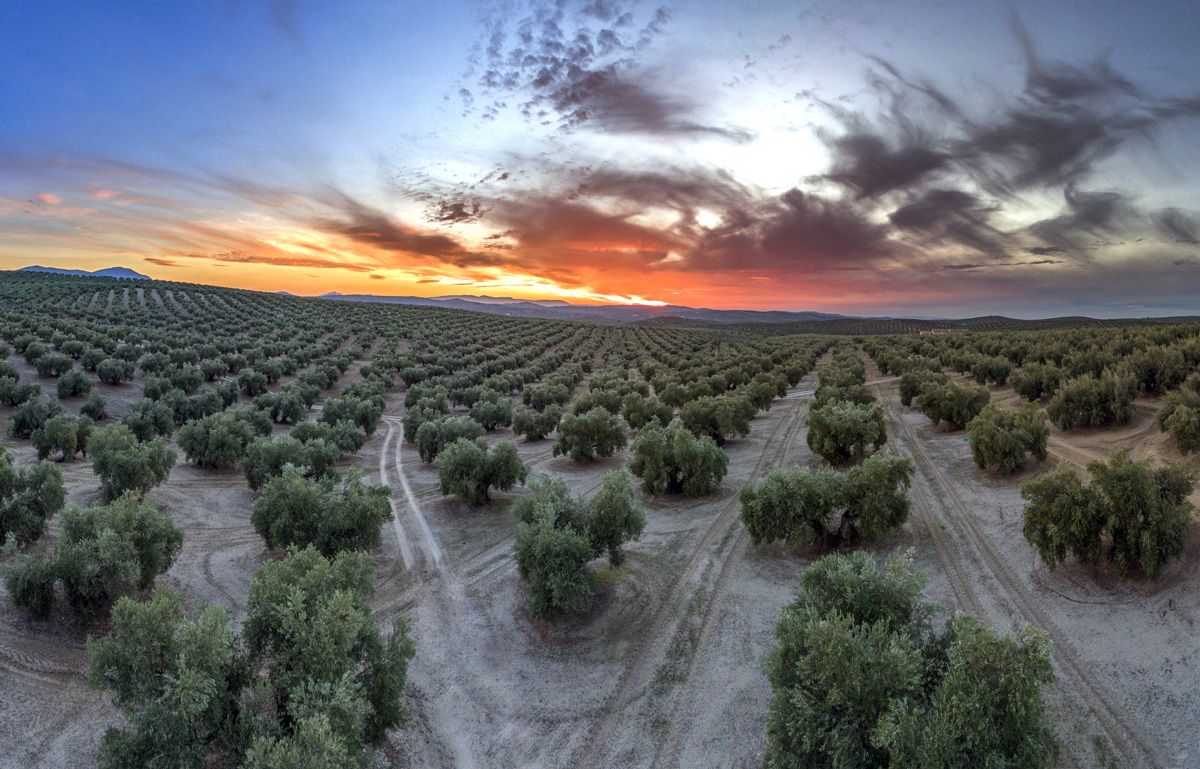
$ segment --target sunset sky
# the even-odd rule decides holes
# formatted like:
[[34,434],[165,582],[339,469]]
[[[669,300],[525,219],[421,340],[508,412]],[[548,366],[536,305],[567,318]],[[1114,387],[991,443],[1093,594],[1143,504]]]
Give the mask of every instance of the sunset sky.
[[0,4],[0,266],[129,267],[157,278],[301,293],[472,294],[876,314],[1137,316],[1200,313],[1200,3],[1015,2],[624,2],[210,2],[15,2]]

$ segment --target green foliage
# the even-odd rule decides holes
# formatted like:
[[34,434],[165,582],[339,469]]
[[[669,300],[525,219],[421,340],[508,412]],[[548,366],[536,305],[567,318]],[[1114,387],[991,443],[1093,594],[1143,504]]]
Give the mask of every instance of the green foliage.
[[900,378],[899,389],[901,403],[906,407],[911,406],[914,399],[928,386],[945,384],[949,382],[949,377],[943,372],[939,370],[935,371],[923,368],[916,368],[905,372]]
[[136,437],[140,441],[148,441],[157,436],[168,437],[172,435],[175,429],[175,416],[171,407],[164,402],[144,398],[129,409],[121,421]]
[[59,452],[62,460],[73,459],[78,453],[86,453],[87,445],[93,429],[93,422],[89,417],[83,416],[78,417],[68,413],[60,413],[47,420],[44,425],[33,432],[31,441],[38,454],[39,459],[45,459],[55,452]]
[[1128,357],[1127,363],[1139,389],[1146,392],[1165,393],[1178,387],[1193,369],[1188,362],[1179,348],[1156,345],[1132,352]]
[[[403,622],[397,622],[386,641],[374,623],[367,603],[374,590],[373,560],[367,553],[346,550],[329,560],[310,547],[281,560],[265,563],[253,577],[243,637],[252,667],[266,680],[260,685],[272,695],[265,701],[278,703],[278,713],[256,713],[255,731],[267,737],[287,737],[289,721],[306,720],[325,710],[333,723],[335,732],[354,755],[365,745],[378,744],[401,719],[400,699],[414,647]],[[261,723],[268,718],[276,723]]]
[[623,419],[619,416],[602,407],[596,407],[583,414],[568,414],[563,416],[558,426],[558,437],[553,450],[554,456],[568,455],[577,463],[589,462],[598,457],[607,457],[626,445],[628,428]]
[[793,546],[804,544],[806,539],[822,545],[856,541],[859,537],[876,538],[902,525],[907,518],[910,504],[908,495],[913,469],[912,460],[892,452],[881,452],[843,473],[830,468],[811,469],[806,467],[771,472],[758,483],[744,486],[740,494],[742,519],[755,544],[783,541]]
[[962,385],[947,381],[941,384],[933,383],[923,389],[916,400],[916,406],[919,411],[937,424],[945,423],[953,429],[960,429],[964,427],[981,412],[990,400],[990,395],[985,387]]
[[511,399],[488,389],[481,396],[470,408],[470,418],[482,425],[485,430],[489,431],[510,425],[513,417],[513,408]]
[[859,461],[865,456],[868,443],[876,450],[886,443],[887,437],[882,407],[877,403],[863,404],[846,401],[829,401],[824,405],[810,410],[807,441],[810,448],[833,464],[843,464],[848,461]]
[[784,541],[793,546],[805,544],[806,539],[824,542],[828,534],[828,524],[842,505],[844,480],[842,474],[831,468],[810,469],[801,468],[794,470],[773,470],[756,484],[748,484],[740,491],[741,517],[755,544]]
[[514,410],[512,425],[514,434],[525,437],[527,441],[539,441],[556,430],[563,414],[561,407],[555,404],[549,404],[541,411],[525,407],[520,407]]
[[1093,427],[1111,424],[1123,424],[1129,421],[1132,413],[1132,404],[1137,392],[1137,383],[1132,376],[1107,371],[1099,378],[1086,374],[1063,385],[1055,394],[1046,408],[1049,419],[1061,429],[1068,430],[1077,427]]
[[254,424],[234,413],[223,411],[188,422],[179,430],[177,441],[188,460],[207,468],[227,468],[237,466],[244,459],[249,445],[259,434]]
[[1012,364],[1007,358],[1000,356],[981,356],[972,363],[971,373],[978,384],[985,385],[989,383],[1000,385],[1006,382],[1012,370]]
[[970,446],[975,463],[982,469],[994,467],[1002,474],[1010,474],[1021,468],[1027,454],[1040,462],[1047,458],[1047,445],[1049,429],[1045,413],[1034,404],[1025,404],[1018,410],[1004,409],[994,403],[989,403],[967,426]]
[[93,462],[93,471],[100,477],[104,499],[113,500],[128,491],[133,491],[140,495],[166,480],[175,462],[176,455],[162,440],[157,438],[144,442],[138,441],[133,432],[122,422],[94,430],[88,443],[88,450]]
[[680,420],[684,426],[698,436],[712,438],[719,446],[731,439],[748,435],[750,431],[749,422],[757,411],[749,399],[734,395],[726,395],[719,397],[702,397],[684,404],[680,411]]
[[1067,376],[1065,371],[1053,365],[1033,363],[1029,363],[1022,367],[1014,370],[1009,376],[1007,382],[1016,392],[1029,401],[1036,401],[1053,396],[1066,380]]
[[1200,451],[1200,374],[1188,378],[1182,387],[1167,394],[1162,400],[1156,415],[1156,422],[1160,430],[1169,434],[1182,454]]
[[711,493],[722,481],[727,471],[728,458],[711,437],[697,437],[675,419],[665,428],[653,420],[639,432],[632,445],[633,458],[630,467],[633,473],[641,479],[641,488],[645,494],[683,493],[688,496],[701,496]]
[[495,488],[505,491],[511,490],[518,482],[525,483],[526,469],[519,459],[515,445],[510,441],[500,441],[489,451],[483,439],[469,440],[461,438],[444,448],[437,458],[437,467],[440,489],[443,495],[454,494],[470,504],[480,505],[490,500],[490,488]]
[[423,462],[432,463],[444,447],[461,438],[472,440],[484,436],[485,427],[471,417],[459,416],[455,417],[445,417],[424,422],[417,431],[415,440],[420,458]]
[[1048,644],[1042,634],[1027,627],[1018,638],[1000,638],[972,618],[958,615],[943,635],[935,634],[929,620],[934,608],[920,601],[924,581],[906,558],[895,558],[881,572],[867,553],[824,557],[805,570],[795,601],[782,612],[774,632],[779,644],[768,659],[767,672],[774,695],[768,717],[765,766],[771,769],[807,767],[946,769],[973,766],[1049,769],[1057,761],[1057,746],[1048,725],[1041,692],[1053,680]]
[[[118,598],[150,587],[157,576],[169,568],[182,543],[182,534],[173,524],[168,514],[151,505],[142,503],[131,493],[109,504],[85,509],[70,508],[62,513],[62,534],[56,541],[53,556],[46,556],[43,562],[29,561],[24,565],[28,573],[35,573],[40,592],[52,575],[61,582],[67,603],[81,622],[88,622],[105,611]],[[41,607],[28,606],[31,611],[40,611]]]
[[607,550],[611,565],[619,565],[624,558],[620,547],[625,541],[639,537],[646,520],[634,502],[630,478],[624,470],[606,473],[599,492],[589,500],[575,499],[561,477],[535,477],[530,484],[531,493],[521,497],[513,507],[519,520],[516,544],[516,556],[520,573],[530,586],[530,613],[536,617],[555,620],[583,613],[591,606],[593,595],[592,578],[585,565]]
[[1182,553],[1193,509],[1188,499],[1196,483],[1194,471],[1182,466],[1167,466],[1155,469],[1146,461],[1136,462],[1122,452],[1106,463],[1094,462],[1087,467],[1093,481],[1085,487],[1073,470],[1061,467],[1023,484],[1021,492],[1027,503],[1024,515],[1024,535],[1052,569],[1072,554],[1084,565],[1095,564],[1106,554],[1123,573],[1139,569],[1152,578],[1157,576],[1165,564]]
[[194,619],[185,616],[183,595],[159,588],[149,601],[139,603],[127,597],[119,600],[112,611],[112,631],[106,636],[89,640],[88,682],[95,688],[110,690],[115,705],[125,714],[129,729],[108,729],[99,751],[100,766],[109,769],[137,766],[204,766],[213,747],[232,748],[235,742],[231,720],[237,701],[236,682],[245,675],[245,665],[223,609],[206,605]]
[[607,552],[610,565],[619,566],[625,560],[621,547],[624,542],[639,539],[646,522],[644,513],[637,504],[633,494],[632,479],[628,471],[619,469],[607,472],[603,477],[600,488],[589,501],[590,520],[588,528],[589,538],[596,553]]
[[81,415],[89,417],[94,421],[99,421],[107,418],[106,404],[105,399],[97,393],[92,393],[87,400],[81,407],[80,411]]
[[312,546],[325,555],[331,555],[344,550],[373,548],[379,546],[381,526],[390,518],[389,491],[387,486],[363,484],[359,474],[352,474],[340,483],[329,475],[315,480],[306,476],[303,468],[289,465],[283,468],[282,474],[267,481],[260,496],[253,502],[251,521],[269,548]]
[[672,420],[674,413],[673,408],[656,397],[647,397],[635,392],[626,394],[622,402],[621,412],[623,417],[630,427],[636,430],[640,429],[652,420],[656,419],[662,424],[667,424]]
[[308,478],[320,478],[333,473],[342,449],[322,438],[314,438],[305,443],[290,435],[270,437],[258,437],[248,445],[242,464],[250,489],[257,491],[269,480],[282,475],[285,466],[292,465],[301,469]]
[[113,631],[106,637],[89,641],[89,683],[110,691],[129,726],[108,731],[100,749],[100,765],[106,769],[137,766],[235,766],[292,768],[364,766],[370,762],[369,748],[402,720],[400,701],[414,647],[404,624],[397,623],[386,640],[373,622],[366,603],[373,589],[372,563],[363,553],[345,553],[330,561],[310,548],[262,566],[252,579],[248,617],[240,640],[230,629],[225,611],[205,605],[189,617],[181,595],[160,589],[144,604],[122,598],[113,611]]
[[89,393],[93,386],[91,380],[81,369],[73,368],[60,377],[56,385],[57,394],[60,399],[75,397]]
[[61,509],[65,501],[65,490],[61,471],[50,463],[41,462],[19,470],[14,468],[6,450],[0,446],[0,544],[6,543],[10,537],[22,545],[37,540],[44,534],[48,520]]
[[31,619],[43,621],[49,618],[56,600],[56,592],[55,588],[58,578],[58,567],[56,562],[41,551],[35,551],[20,556],[5,572],[5,584],[14,605],[25,612]]
[[874,454],[860,465],[851,468],[845,473],[844,508],[839,537],[842,541],[860,536],[867,539],[874,539],[901,526],[908,518],[910,506],[909,492],[914,466],[909,457],[891,451]]
[[11,418],[10,432],[13,437],[21,439],[29,439],[33,433],[44,426],[49,419],[58,414],[63,412],[63,408],[54,400],[42,395],[34,395],[18,405],[12,413]]
[[1035,769],[1055,766],[1059,752],[1042,698],[1042,690],[1054,682],[1048,639],[1034,628],[1024,627],[1016,637],[1000,637],[969,614],[952,617],[946,636],[946,671],[926,704],[912,698],[896,704],[877,725],[872,739],[890,753],[890,766],[899,769],[955,769],[968,766],[1008,767]]
[[516,540],[516,557],[520,575],[530,586],[530,611],[533,616],[553,620],[580,614],[590,608],[593,598],[592,578],[585,565],[592,555],[591,545],[584,535],[572,529],[556,526],[548,514],[542,514],[527,522],[523,521],[518,524]]
[[132,362],[118,358],[110,357],[97,364],[96,373],[101,382],[111,385],[117,385],[133,379],[135,370]]

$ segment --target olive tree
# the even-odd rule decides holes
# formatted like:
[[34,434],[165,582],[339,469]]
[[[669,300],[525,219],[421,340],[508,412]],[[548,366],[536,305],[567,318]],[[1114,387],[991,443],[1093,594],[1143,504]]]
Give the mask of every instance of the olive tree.
[[917,409],[936,424],[945,424],[954,429],[961,429],[979,414],[991,398],[986,388],[979,386],[962,385],[947,381],[940,384],[934,383],[924,388],[916,400]]
[[1024,483],[1021,492],[1027,503],[1024,514],[1024,535],[1052,569],[1071,556],[1089,566],[1108,556],[1122,572],[1140,570],[1153,579],[1170,560],[1181,555],[1194,507],[1187,501],[1196,483],[1195,471],[1180,465],[1154,468],[1146,461],[1133,461],[1123,452],[1106,463],[1098,461],[1088,464],[1092,482],[1085,486],[1073,469],[1062,467]]
[[828,468],[811,469],[806,467],[773,471],[756,484],[747,484],[740,493],[742,519],[755,544],[783,541],[793,546],[805,544],[806,539],[820,546],[853,543],[860,538],[875,539],[901,526],[907,519],[910,507],[909,492],[913,470],[912,460],[894,452],[878,452],[861,464],[843,472]]
[[1200,375],[1193,375],[1179,389],[1169,392],[1162,400],[1156,415],[1156,422],[1160,430],[1169,434],[1182,455],[1200,451]]
[[471,440],[460,438],[444,448],[438,457],[436,463],[441,493],[445,495],[454,494],[470,504],[479,506],[490,500],[490,489],[511,490],[518,482],[525,483],[526,471],[517,454],[516,446],[510,441],[500,441],[490,451],[482,438]]
[[471,417],[458,416],[456,417],[445,417],[424,422],[417,431],[415,440],[420,458],[423,462],[432,463],[444,447],[461,438],[472,440],[482,437],[485,432],[485,427]]
[[684,404],[680,410],[680,419],[683,425],[697,435],[711,437],[719,446],[732,438],[747,436],[750,431],[749,422],[756,412],[756,408],[749,399],[735,395],[725,395],[718,397],[701,397]]
[[615,470],[605,474],[599,491],[588,500],[573,498],[565,481],[559,477],[535,477],[530,484],[531,493],[520,497],[514,505],[518,520],[516,555],[520,574],[530,587],[530,609],[532,616],[553,620],[583,613],[590,607],[593,596],[592,578],[586,567],[588,562],[606,552],[611,566],[618,566],[623,560],[622,543],[640,537],[645,521],[644,515],[634,502],[631,479],[625,470]]
[[1122,424],[1128,422],[1132,414],[1132,405],[1137,392],[1137,382],[1132,376],[1106,371],[1099,379],[1087,373],[1063,385],[1055,394],[1047,406],[1047,413],[1051,421],[1061,429],[1068,430],[1077,427],[1094,427],[1109,424]]
[[91,379],[80,369],[74,368],[61,376],[56,384],[57,395],[60,399],[64,399],[88,394],[93,388]]
[[187,422],[179,431],[177,441],[188,460],[207,468],[224,468],[235,467],[244,459],[248,446],[260,434],[254,424],[237,414],[224,411]]
[[623,419],[603,407],[596,407],[583,414],[568,414],[563,416],[558,426],[558,437],[553,450],[554,456],[568,455],[576,462],[589,462],[598,457],[607,457],[626,445],[628,428]]
[[562,408],[555,404],[550,404],[540,411],[526,407],[516,408],[513,413],[512,425],[514,433],[519,436],[524,436],[527,441],[540,441],[556,430],[562,417]]
[[248,445],[242,464],[249,488],[256,491],[260,489],[271,479],[282,475],[285,467],[289,465],[300,468],[307,477],[318,478],[332,474],[342,451],[339,447],[323,438],[315,438],[303,443],[290,435],[270,437],[258,437]]
[[100,362],[96,367],[96,373],[101,382],[111,385],[117,385],[133,379],[135,372],[135,368],[132,362],[118,358],[110,357]]
[[489,431],[510,425],[513,417],[513,407],[511,399],[491,390],[487,390],[481,396],[470,408],[470,417]]
[[364,484],[359,473],[353,473],[339,483],[334,477],[326,476],[316,479],[307,477],[303,468],[289,465],[284,468],[282,474],[267,481],[252,506],[251,522],[269,548],[312,546],[327,556],[347,549],[370,549],[379,546],[381,526],[391,517],[388,486]]
[[127,491],[134,491],[140,495],[166,480],[177,456],[162,440],[157,438],[143,442],[139,441],[131,430],[123,422],[95,429],[88,443],[88,450],[93,462],[93,471],[100,477],[104,498],[112,501]]
[[995,467],[1000,473],[1009,474],[1019,470],[1028,454],[1039,462],[1046,460],[1049,428],[1045,412],[1033,404],[1026,404],[1018,410],[1003,409],[994,403],[989,403],[967,426],[970,446],[975,463],[982,469]]
[[0,446],[0,545],[4,544],[11,538],[23,545],[38,539],[44,534],[48,520],[63,507],[65,499],[65,489],[61,471],[51,463],[42,462],[20,469],[14,467],[7,451]]
[[831,401],[810,411],[807,441],[812,450],[833,464],[843,464],[851,460],[858,461],[864,458],[868,444],[877,450],[886,443],[887,437],[882,407],[878,403],[862,404],[846,401]]
[[1063,369],[1047,364],[1030,363],[1012,371],[1007,380],[1008,385],[1024,398],[1030,401],[1036,401],[1053,396],[1068,377]]
[[631,450],[633,458],[629,469],[641,479],[641,488],[647,494],[683,493],[688,496],[701,496],[711,493],[720,483],[727,473],[728,457],[711,437],[697,437],[675,419],[665,428],[653,419],[635,438]]
[[88,416],[77,416],[62,412],[48,419],[43,426],[34,431],[31,437],[31,442],[38,453],[39,459],[45,459],[55,452],[59,452],[63,461],[73,459],[78,453],[86,453],[87,447],[94,425]]

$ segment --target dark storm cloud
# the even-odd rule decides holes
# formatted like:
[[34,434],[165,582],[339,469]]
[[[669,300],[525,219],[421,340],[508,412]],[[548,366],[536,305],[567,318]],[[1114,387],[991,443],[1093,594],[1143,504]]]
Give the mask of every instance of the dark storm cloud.
[[693,96],[685,96],[673,87],[671,73],[641,64],[638,55],[664,33],[670,15],[660,7],[638,26],[632,6],[608,0],[573,6],[565,2],[548,3],[536,0],[527,7],[527,14],[514,21],[511,13],[498,13],[488,20],[478,83],[493,100],[483,115],[495,115],[513,99],[527,118],[569,130],[587,126],[619,133],[686,136],[714,136],[738,142],[750,140],[753,134],[741,128],[711,124],[698,117],[700,102]]
[[1066,248],[1080,247],[1082,238],[1107,238],[1131,231],[1138,226],[1142,217],[1126,196],[1116,191],[1097,192],[1080,190],[1073,184],[1068,184],[1064,190],[1065,210],[1059,215],[1036,223],[1029,228],[1031,233],[1046,242]]
[[939,188],[922,193],[891,213],[888,221],[901,230],[922,236],[927,243],[951,244],[990,256],[1002,256],[1006,253],[1008,236],[990,223],[990,218],[996,209],[985,205],[974,195],[960,190]]
[[872,57],[876,70],[869,75],[869,86],[882,107],[874,117],[841,104],[824,104],[842,124],[843,132],[825,136],[834,162],[827,178],[863,198],[918,187],[949,171],[968,178],[995,197],[1008,198],[1027,190],[1060,187],[1083,181],[1104,161],[1130,142],[1151,139],[1167,121],[1200,116],[1200,96],[1162,97],[1145,93],[1103,59],[1083,65],[1044,61],[1021,22],[1014,18],[1013,30],[1025,56],[1026,72],[1024,87],[1013,98],[1000,97],[986,110],[971,110],[944,89],[926,79],[909,76],[887,60]]
[[1153,219],[1159,231],[1168,238],[1178,243],[1193,245],[1200,243],[1200,225],[1195,218],[1177,208],[1167,208],[1157,213]]
[[850,188],[861,198],[871,198],[887,192],[912,187],[948,164],[949,158],[946,154],[928,147],[910,143],[902,147],[891,147],[881,136],[864,133],[842,135],[831,140],[834,162],[832,168],[825,178]]
[[771,267],[794,271],[818,271],[826,269],[857,269],[872,265],[895,254],[894,245],[888,239],[887,227],[873,223],[853,204],[791,189],[777,198],[764,201],[754,208],[728,211],[725,222],[707,232],[687,256],[686,265],[690,269],[711,270],[732,270]]
[[321,218],[311,223],[316,228],[374,248],[380,251],[427,257],[460,267],[499,266],[505,264],[505,260],[494,254],[466,248],[455,239],[443,234],[420,231],[400,223],[385,213],[358,201],[343,193],[333,193],[330,201],[341,216]]

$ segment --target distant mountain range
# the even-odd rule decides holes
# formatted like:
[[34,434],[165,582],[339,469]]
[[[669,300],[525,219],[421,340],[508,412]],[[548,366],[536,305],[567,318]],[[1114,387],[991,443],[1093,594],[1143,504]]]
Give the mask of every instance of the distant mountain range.
[[40,272],[54,274],[87,277],[102,277],[132,280],[151,280],[150,276],[145,275],[125,267],[111,267],[93,271],[88,271],[76,269],[69,269],[32,265],[17,270],[23,272]]
[[669,318],[724,324],[765,323],[782,323],[838,319],[846,316],[817,312],[807,312],[734,310],[719,310],[672,305],[660,306],[634,305],[579,305],[560,300],[525,300],[508,297],[476,296],[464,295],[435,297],[391,296],[331,292],[317,297],[321,299],[444,307],[526,318],[563,319],[611,323],[624,323]]

